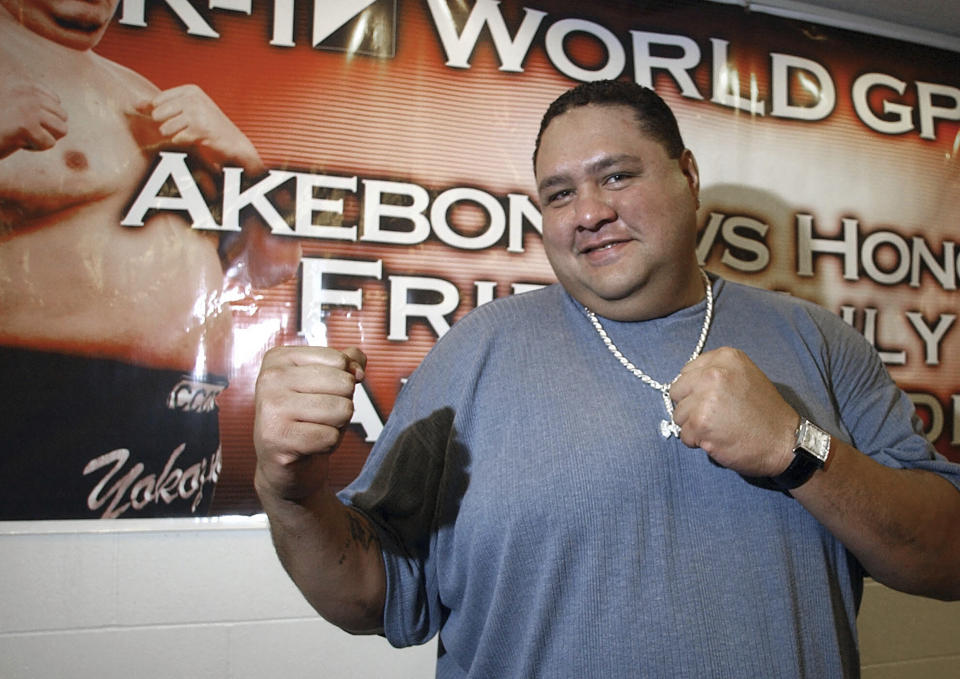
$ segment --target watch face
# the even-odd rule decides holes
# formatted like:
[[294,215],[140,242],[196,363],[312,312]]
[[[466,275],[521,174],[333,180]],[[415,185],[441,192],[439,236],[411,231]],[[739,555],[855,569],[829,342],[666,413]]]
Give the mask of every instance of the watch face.
[[830,436],[826,433],[808,421],[804,420],[801,425],[798,435],[798,446],[803,448],[809,452],[818,459],[821,463],[825,463],[829,454],[830,444]]

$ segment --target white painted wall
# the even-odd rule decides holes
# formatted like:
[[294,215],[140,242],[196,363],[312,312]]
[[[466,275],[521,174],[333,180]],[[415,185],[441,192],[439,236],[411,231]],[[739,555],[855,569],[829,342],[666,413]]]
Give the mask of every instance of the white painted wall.
[[[380,637],[351,637],[318,618],[286,576],[275,557],[264,518],[226,518],[215,520],[144,520],[0,523],[0,678],[5,679],[166,679],[184,677],[200,679],[374,679],[427,679],[434,676],[435,642],[417,649],[393,649]],[[960,603],[943,603],[897,594],[872,581],[867,587],[860,623],[865,679],[954,679],[960,675]]]
[[435,643],[418,649],[394,649],[380,637],[353,637],[319,619],[289,580],[274,554],[264,517],[211,520],[145,520],[0,523],[0,679],[111,679],[115,678],[290,679],[321,677],[325,679],[419,678],[434,677]]

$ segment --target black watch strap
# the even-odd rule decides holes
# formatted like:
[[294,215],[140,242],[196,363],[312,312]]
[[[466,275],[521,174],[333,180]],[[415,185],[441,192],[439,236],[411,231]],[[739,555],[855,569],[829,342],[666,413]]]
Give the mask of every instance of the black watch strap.
[[770,479],[776,487],[786,491],[794,489],[802,485],[808,481],[816,470],[822,466],[802,452],[797,452],[790,464],[784,472]]

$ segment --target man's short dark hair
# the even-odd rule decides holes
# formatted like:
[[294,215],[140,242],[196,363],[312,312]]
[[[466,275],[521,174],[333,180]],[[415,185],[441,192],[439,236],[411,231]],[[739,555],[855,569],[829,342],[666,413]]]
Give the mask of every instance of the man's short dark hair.
[[675,116],[664,100],[651,89],[629,81],[602,80],[583,83],[563,93],[550,105],[543,116],[536,140],[533,159],[535,165],[544,131],[553,119],[572,109],[587,105],[617,105],[628,106],[634,110],[637,122],[642,131],[663,145],[670,158],[679,158],[685,147]]

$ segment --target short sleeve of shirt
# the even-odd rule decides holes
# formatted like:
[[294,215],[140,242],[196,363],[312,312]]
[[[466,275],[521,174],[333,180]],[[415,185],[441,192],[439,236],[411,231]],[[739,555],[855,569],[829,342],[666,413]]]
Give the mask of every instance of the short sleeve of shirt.
[[831,375],[832,387],[837,409],[850,436],[852,445],[878,462],[893,468],[922,469],[939,474],[960,489],[960,465],[950,462],[936,451],[924,435],[921,421],[909,396],[896,385],[877,353],[859,332],[830,312],[811,305],[810,312],[825,338],[824,346]]
[[488,324],[474,316],[460,321],[433,348],[402,389],[387,423],[358,478],[339,494],[340,500],[362,512],[371,520],[380,539],[387,577],[387,596],[384,620],[384,635],[392,645],[400,647],[424,643],[437,633],[444,619],[436,570],[438,533],[453,526],[458,509],[458,502],[467,482],[467,455],[457,436],[457,418],[471,412],[471,385],[479,376]]

